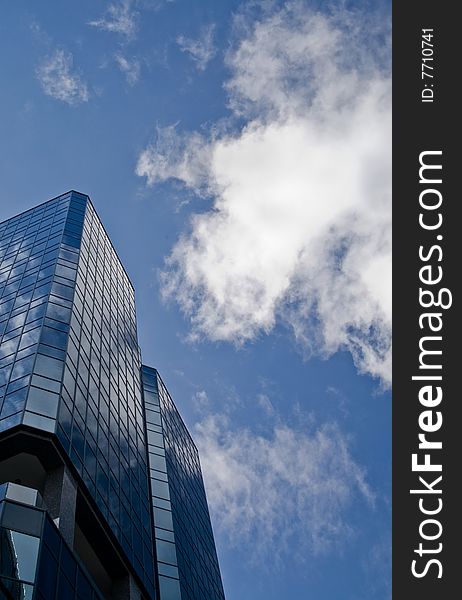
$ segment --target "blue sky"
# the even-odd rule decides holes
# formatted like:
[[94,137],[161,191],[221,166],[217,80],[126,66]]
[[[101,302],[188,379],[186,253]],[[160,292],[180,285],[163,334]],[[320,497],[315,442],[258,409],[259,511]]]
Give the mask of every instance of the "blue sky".
[[42,3],[19,1],[3,4],[0,25],[0,136],[1,220],[72,188],[89,194],[133,282],[137,295],[139,337],[145,363],[158,367],[200,449],[227,600],[383,599],[390,597],[391,462],[390,343],[390,138],[389,3],[266,2],[161,0],[90,1],[52,0]]

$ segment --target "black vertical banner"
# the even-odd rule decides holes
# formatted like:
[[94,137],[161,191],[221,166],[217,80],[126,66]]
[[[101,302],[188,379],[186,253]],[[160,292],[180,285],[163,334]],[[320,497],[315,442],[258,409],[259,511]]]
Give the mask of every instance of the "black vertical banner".
[[460,72],[458,46],[460,38],[460,23],[453,3],[427,1],[409,2],[395,0],[393,12],[393,348],[393,599],[451,599],[462,596],[462,430],[460,381],[462,377],[461,341],[462,331],[459,318],[462,247],[462,195],[457,183],[461,178],[462,168],[457,165],[460,153],[457,146],[460,133]]

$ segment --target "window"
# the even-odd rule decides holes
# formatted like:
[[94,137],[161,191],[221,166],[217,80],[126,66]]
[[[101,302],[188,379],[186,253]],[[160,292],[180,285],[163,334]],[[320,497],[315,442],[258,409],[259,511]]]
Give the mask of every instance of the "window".
[[55,418],[57,413],[59,397],[58,394],[45,390],[33,387],[30,387],[27,403],[27,410],[33,412],[52,418]]

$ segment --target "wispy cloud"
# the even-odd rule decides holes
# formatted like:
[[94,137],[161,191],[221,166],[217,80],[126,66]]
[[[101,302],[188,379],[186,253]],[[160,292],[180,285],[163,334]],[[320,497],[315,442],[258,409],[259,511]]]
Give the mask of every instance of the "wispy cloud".
[[52,54],[42,61],[36,70],[36,74],[44,92],[48,95],[56,99],[64,102],[72,106],[88,101],[89,97],[89,93],[87,85],[82,79],[80,75],[73,67],[73,58],[72,54],[62,49],[56,49]]
[[199,39],[193,39],[180,35],[177,39],[178,47],[179,45],[181,51],[189,54],[192,59],[195,63],[197,69],[203,71],[211,59],[215,56],[216,52],[214,45],[214,32],[215,26],[212,24],[202,29]]
[[391,575],[392,571],[392,551],[391,530],[387,535],[381,538],[374,544],[370,548],[367,558],[361,562],[360,567],[363,572],[363,576],[365,597],[369,600],[375,599],[379,600],[392,598],[392,579]]
[[138,81],[140,77],[141,70],[141,66],[139,61],[135,58],[129,59],[119,53],[115,55],[115,59],[118,66],[121,72],[125,75],[127,82],[130,86],[134,86]]
[[257,396],[256,401],[257,399],[257,404],[261,407],[266,415],[270,416],[274,415],[275,410],[273,405],[268,395],[263,393],[259,393]]
[[138,26],[138,14],[133,7],[133,0],[122,0],[119,2],[110,3],[103,17],[89,22],[89,25],[94,27],[121,35],[128,39],[134,38],[136,34]]
[[165,127],[157,127],[156,138],[140,155],[137,163],[136,170],[137,175],[146,177],[149,185],[154,185],[172,178],[178,179],[199,194],[202,188],[207,185],[208,178],[207,173],[207,167],[210,161],[210,149],[200,134],[194,133],[187,136],[177,134],[178,123]]
[[226,84],[231,110],[242,125],[233,131],[218,132],[216,127],[208,137],[178,132],[174,127],[158,130],[158,140],[140,155],[136,173],[145,176],[150,185],[174,176],[191,189],[214,196],[213,210],[192,216],[190,232],[179,239],[167,261],[163,281],[164,296],[175,299],[192,323],[192,337],[243,343],[271,330],[278,321],[287,323],[308,356],[315,352],[328,356],[340,349],[350,351],[360,372],[370,373],[389,385],[391,378],[391,86],[388,66],[384,68],[377,42],[389,50],[383,25],[340,11],[330,15],[313,12],[297,1],[273,13],[245,24],[242,37],[227,59],[232,75]]
[[253,558],[272,562],[284,559],[290,551],[291,559],[306,559],[309,554],[322,554],[342,546],[355,532],[346,514],[353,501],[361,501],[371,508],[374,503],[374,496],[366,481],[364,470],[351,457],[346,436],[335,424],[326,424],[313,431],[292,428],[285,425],[276,425],[268,436],[257,435],[244,428],[232,429],[227,418],[222,415],[211,415],[196,426],[195,438],[200,450],[209,503],[215,527],[232,545],[252,544]]
[[209,412],[210,400],[206,391],[204,390],[199,390],[193,395],[192,400],[192,404],[194,408],[198,413],[202,413],[205,411]]

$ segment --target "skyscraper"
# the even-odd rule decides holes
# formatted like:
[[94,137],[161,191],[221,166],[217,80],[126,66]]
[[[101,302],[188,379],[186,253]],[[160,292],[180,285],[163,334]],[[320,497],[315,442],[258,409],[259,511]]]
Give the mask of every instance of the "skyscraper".
[[155,533],[156,552],[161,599],[165,588],[165,598],[176,598],[181,596],[176,591],[180,587],[182,600],[223,600],[224,596],[201,471],[198,451],[170,395],[156,369],[142,366],[142,380],[144,396]]
[[6,598],[85,598],[153,598],[161,600],[224,599],[197,451],[156,370],[142,367],[137,338],[134,292],[129,279],[87,195],[70,191],[0,224],[0,485],[0,593]]

